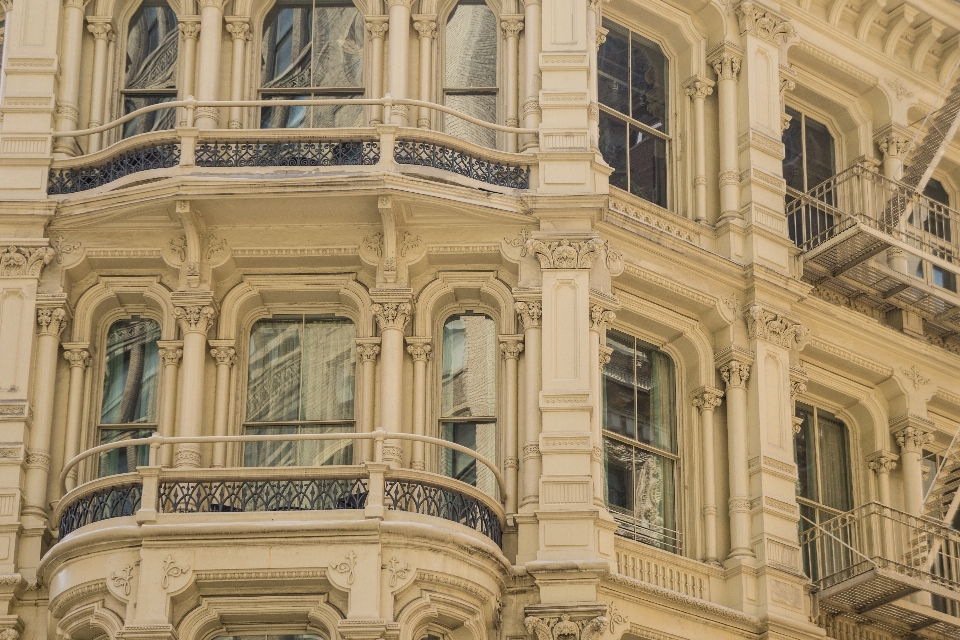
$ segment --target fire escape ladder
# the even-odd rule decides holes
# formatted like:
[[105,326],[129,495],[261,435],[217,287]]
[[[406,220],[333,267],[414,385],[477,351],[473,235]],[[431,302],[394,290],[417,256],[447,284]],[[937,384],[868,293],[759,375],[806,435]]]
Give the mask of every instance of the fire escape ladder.
[[919,145],[915,147],[910,166],[904,172],[902,182],[922,193],[943,155],[960,127],[960,77],[959,75],[941,107],[927,115],[905,156],[909,155],[919,137],[923,132],[924,126],[929,122],[930,126]]

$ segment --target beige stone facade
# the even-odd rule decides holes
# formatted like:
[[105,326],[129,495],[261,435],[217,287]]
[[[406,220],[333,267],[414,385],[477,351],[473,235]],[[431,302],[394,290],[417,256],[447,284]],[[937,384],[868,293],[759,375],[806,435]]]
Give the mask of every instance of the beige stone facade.
[[0,640],[647,640],[960,638],[960,534],[953,531],[960,500],[960,138],[960,5],[950,0],[589,0],[0,0]]

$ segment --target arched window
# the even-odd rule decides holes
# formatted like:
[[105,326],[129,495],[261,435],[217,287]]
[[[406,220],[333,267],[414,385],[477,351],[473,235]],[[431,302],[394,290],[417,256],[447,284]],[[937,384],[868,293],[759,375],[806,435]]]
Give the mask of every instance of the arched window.
[[606,500],[608,508],[619,524],[616,534],[677,553],[681,551],[676,514],[676,489],[678,466],[677,426],[675,394],[675,377],[673,363],[666,354],[622,332],[611,330],[607,332],[607,346],[613,349],[610,363],[604,367],[603,425],[606,474]]
[[[350,0],[279,0],[267,16],[264,24],[260,83],[262,99],[288,99],[363,98],[363,68],[364,23],[361,14]],[[362,110],[359,105],[321,107],[274,107],[261,109],[261,128],[336,127],[362,126]]]
[[[159,379],[159,359],[157,342],[160,338],[160,326],[154,320],[135,318],[114,322],[108,330],[104,366],[104,380],[99,425],[99,443],[102,444],[151,436],[156,428],[157,412],[157,395]],[[101,453],[99,461],[99,476],[104,476],[134,471],[137,466],[147,464],[148,446],[132,446]]]
[[[445,38],[444,75],[444,104],[450,107],[479,119],[493,123],[497,120],[498,72],[497,54],[498,40],[496,17],[483,0],[461,0],[447,19]],[[469,123],[450,115],[444,115],[444,131],[462,140],[491,148],[496,146],[496,134],[493,130]]]
[[[462,314],[450,317],[443,327],[442,350],[440,432],[443,439],[465,446],[492,460],[497,458],[496,415],[497,353],[497,337],[495,322],[487,316]],[[441,473],[475,486],[489,495],[496,494],[496,480],[491,471],[468,455],[442,448],[440,462]]]
[[[826,125],[787,106],[785,111],[791,118],[788,128],[784,132],[782,138],[785,149],[785,154],[782,166],[788,189],[786,200],[788,204],[796,197],[789,191],[806,192],[833,176],[836,172],[834,140]],[[791,214],[788,223],[790,237],[799,247],[810,238],[818,236],[834,224],[833,216],[821,207],[807,209],[807,215]],[[824,197],[832,204],[833,192],[827,191]]]
[[604,159],[615,171],[609,178],[610,184],[663,207],[668,207],[668,179],[667,172],[670,142],[668,115],[668,61],[658,45],[618,24],[605,19],[603,25],[609,32],[598,53],[598,86],[600,107],[599,146]]
[[[165,0],[145,0],[130,21],[127,35],[125,72],[122,93],[124,114],[155,104],[173,101],[177,98],[176,78],[179,38],[178,22],[175,14]],[[151,131],[173,129],[175,125],[175,110],[165,109],[137,117],[123,125],[123,138]]]
[[[344,432],[354,431],[354,415],[356,328],[350,320],[328,316],[290,316],[258,321],[251,332],[249,348],[249,366],[246,405],[246,432],[251,435]],[[247,466],[308,466],[352,463],[352,444],[348,441],[307,441],[296,443],[274,442],[246,444],[243,463]]]

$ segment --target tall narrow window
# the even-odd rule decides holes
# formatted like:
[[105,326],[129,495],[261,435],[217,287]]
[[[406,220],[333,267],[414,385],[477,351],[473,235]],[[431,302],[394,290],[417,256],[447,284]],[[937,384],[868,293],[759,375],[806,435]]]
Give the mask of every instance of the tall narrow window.
[[[146,0],[135,13],[130,23],[127,38],[125,75],[122,93],[124,114],[155,104],[173,101],[177,98],[176,82],[179,36],[178,22],[175,14],[165,0]],[[170,129],[175,127],[175,109],[164,109],[140,116],[123,125],[123,137],[127,137],[146,132]]]
[[[915,239],[938,257],[953,262],[952,238],[956,237],[957,231],[953,226],[949,195],[941,182],[931,178],[922,193],[927,199],[920,199],[914,204],[908,220],[910,224],[923,230],[923,237]],[[925,278],[932,284],[956,292],[957,288],[957,277],[955,273],[939,265],[928,262],[911,255],[907,261],[912,262],[916,277]]]
[[615,171],[609,178],[610,184],[663,207],[668,207],[668,186],[667,171],[670,142],[667,101],[668,91],[668,62],[659,46],[643,37],[609,20],[603,20],[604,27],[610,31],[598,54],[598,81],[600,110],[600,149],[604,159]]
[[[493,13],[483,0],[462,0],[448,17],[445,36],[444,79],[444,104],[452,108],[481,120],[492,123],[496,121],[498,88],[497,77],[498,58],[497,51],[498,44],[497,21]],[[492,148],[496,146],[496,133],[490,129],[466,122],[454,116],[444,114],[444,131],[460,139],[479,145]]]
[[[152,320],[134,318],[113,323],[108,332],[104,367],[105,371],[100,417],[99,443],[103,444],[151,436],[156,428],[157,394],[159,379],[159,359],[157,342],[160,338],[160,325]],[[148,446],[141,445],[110,450],[101,454],[99,460],[99,476],[104,476],[135,471],[137,466],[147,464]]]
[[[363,98],[363,68],[364,23],[361,14],[350,0],[280,0],[267,16],[263,34],[260,87],[262,99],[302,100],[334,98]],[[261,109],[261,128],[291,128],[310,127],[321,128],[362,126],[362,108],[357,105],[294,107],[271,107]]]
[[610,362],[604,369],[603,425],[606,474],[606,499],[608,508],[619,524],[616,534],[677,553],[681,551],[680,537],[676,529],[676,482],[678,462],[674,367],[667,355],[624,333],[611,330],[607,334],[607,345],[613,349]]
[[[352,321],[331,317],[297,316],[258,321],[251,332],[247,394],[246,433],[253,435],[350,432],[354,430],[354,411],[356,331]],[[246,466],[309,466],[352,463],[352,443],[348,441],[319,441],[247,443],[243,460]]]
[[[788,129],[784,131],[782,139],[785,149],[785,156],[782,165],[788,191],[786,198],[788,204],[796,198],[795,192],[807,192],[836,174],[834,139],[825,125],[787,106],[785,111],[791,118]],[[818,237],[833,227],[833,216],[819,207],[807,207],[804,215],[792,214],[788,222],[790,238],[799,246],[810,239]],[[823,196],[828,204],[832,204],[832,191],[827,191]]]
[[[496,427],[497,336],[494,320],[484,315],[455,315],[447,321],[443,329],[441,386],[441,438],[465,446],[492,460],[497,458]],[[441,473],[477,487],[489,495],[496,495],[496,479],[490,470],[469,455],[443,448],[441,452],[440,466]]]

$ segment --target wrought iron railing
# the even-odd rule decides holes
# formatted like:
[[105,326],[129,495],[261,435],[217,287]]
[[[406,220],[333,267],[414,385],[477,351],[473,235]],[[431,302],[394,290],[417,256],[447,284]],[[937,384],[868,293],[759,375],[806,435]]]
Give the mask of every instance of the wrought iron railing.
[[113,518],[133,515],[141,508],[142,482],[138,479],[125,481],[119,478],[117,484],[89,493],[70,503],[63,511],[59,519],[58,533],[61,538],[86,525]]
[[453,173],[492,185],[515,189],[529,189],[530,181],[530,167],[526,165],[511,165],[489,161],[469,154],[463,151],[433,143],[418,141],[397,141],[394,153],[397,164],[429,167]]
[[328,142],[321,141],[293,140],[289,141],[249,141],[203,142],[196,145],[195,166],[207,168],[218,167],[314,167],[337,166],[374,166],[380,161],[380,146],[378,140]]
[[168,142],[135,148],[126,151],[107,161],[93,166],[67,167],[54,167],[49,170],[47,195],[68,195],[98,188],[135,173],[159,169],[167,169],[180,165],[181,145],[177,142]]
[[627,538],[643,544],[651,546],[679,555],[682,551],[682,536],[681,532],[652,523],[644,521],[620,510],[614,506],[607,506],[618,525],[615,531],[615,535]]
[[495,542],[498,546],[502,546],[502,525],[496,514],[486,505],[476,498],[454,491],[447,487],[430,485],[422,482],[399,480],[387,480],[385,486],[385,503],[388,509],[428,515],[459,523],[483,534]]
[[276,480],[239,480],[160,482],[158,489],[158,511],[164,513],[255,512],[355,509],[363,509],[368,495],[367,481],[362,478],[321,478],[305,480],[298,479]]

